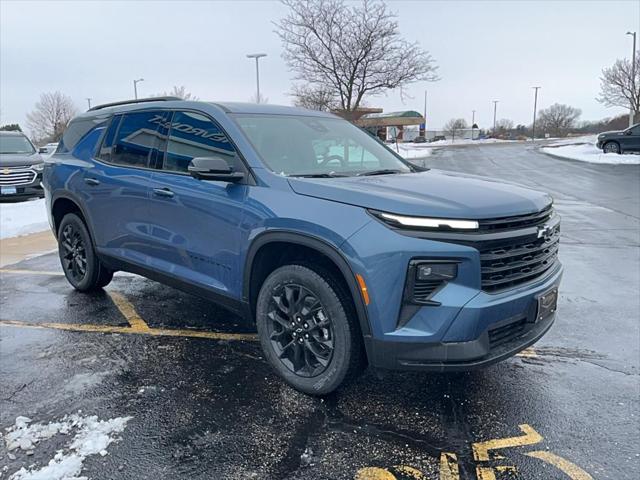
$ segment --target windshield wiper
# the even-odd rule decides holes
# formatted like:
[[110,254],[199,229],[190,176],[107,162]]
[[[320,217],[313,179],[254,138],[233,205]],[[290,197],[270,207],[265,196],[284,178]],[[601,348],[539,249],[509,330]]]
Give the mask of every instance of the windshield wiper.
[[394,169],[378,169],[380,170],[375,170],[364,172],[357,174],[357,176],[373,176],[378,175],[393,174],[404,173],[400,170]]
[[332,173],[314,173],[302,174],[298,174],[288,175],[291,177],[314,178],[329,178],[346,177],[346,175],[330,172]]

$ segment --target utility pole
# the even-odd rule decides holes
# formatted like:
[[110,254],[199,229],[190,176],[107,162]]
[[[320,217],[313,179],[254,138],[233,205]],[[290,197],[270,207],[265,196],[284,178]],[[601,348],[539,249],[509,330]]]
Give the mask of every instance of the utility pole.
[[144,81],[143,77],[139,79],[137,79],[133,80],[134,92],[134,97],[137,101],[138,97],[137,88],[137,83]]
[[475,110],[472,110],[472,116],[471,133],[471,140],[475,139],[473,137],[475,121]]
[[496,127],[496,120],[497,106],[498,100],[494,100],[493,102],[494,104],[494,108],[493,127],[493,134],[495,137]]
[[536,86],[535,87],[531,87],[535,90],[534,97],[534,106],[533,115],[532,136],[532,142],[535,142],[535,132],[536,118],[537,104],[538,90],[542,87]]
[[[636,81],[635,68],[636,70],[636,32],[631,32],[629,31],[625,33],[628,35],[632,35],[633,39],[632,64],[632,86],[633,92],[637,92],[635,83]],[[636,111],[635,110],[635,105],[631,104],[629,119],[629,128],[634,124],[634,119]]]
[[259,59],[268,55],[264,53],[256,53],[254,54],[246,54],[247,58],[253,58],[255,59],[256,69],[256,103],[260,103],[260,93],[259,70]]
[[86,98],[88,105],[89,110],[91,107],[91,98],[89,97]]

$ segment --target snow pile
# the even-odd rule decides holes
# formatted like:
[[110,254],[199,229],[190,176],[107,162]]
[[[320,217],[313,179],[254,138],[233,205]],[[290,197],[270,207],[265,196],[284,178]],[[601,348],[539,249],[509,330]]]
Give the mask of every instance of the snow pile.
[[398,148],[396,151],[395,145],[389,147],[395,151],[405,159],[410,159],[426,157],[432,154],[432,149],[424,144],[410,144],[398,144]]
[[632,154],[626,154],[604,153],[595,146],[596,136],[586,136],[557,141],[540,149],[545,153],[567,159],[599,164],[640,164],[640,155]]
[[49,227],[44,199],[40,199],[33,201],[28,201],[13,203],[0,203],[0,238],[5,238],[18,236],[47,230]]
[[84,480],[88,478],[80,476],[84,460],[91,455],[99,454],[103,456],[107,454],[107,448],[115,439],[116,434],[123,432],[127,423],[133,417],[120,417],[108,420],[98,420],[97,416],[81,416],[79,411],[78,414],[67,415],[60,422],[52,422],[46,425],[41,423],[31,424],[32,420],[26,417],[17,417],[15,425],[6,429],[5,441],[8,452],[18,449],[32,451],[39,442],[53,437],[58,434],[68,435],[72,432],[76,432],[71,444],[65,449],[58,450],[52,460],[45,466],[41,468],[21,469],[9,477],[9,480]]
[[428,144],[431,146],[438,146],[436,147],[445,146],[468,145],[476,145],[489,144],[502,143],[511,143],[518,142],[518,140],[506,140],[494,138],[487,138],[471,140],[470,138],[457,138],[453,140],[448,138],[448,139],[431,142]]

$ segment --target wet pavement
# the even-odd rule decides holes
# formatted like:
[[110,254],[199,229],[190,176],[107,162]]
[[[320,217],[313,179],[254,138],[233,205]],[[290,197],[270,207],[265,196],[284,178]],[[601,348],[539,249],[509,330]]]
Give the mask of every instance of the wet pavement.
[[[56,255],[49,254],[0,269],[0,426],[4,435],[19,415],[47,425],[77,411],[106,420],[118,417],[132,417],[103,453],[84,457],[82,474],[93,479],[468,479],[636,479],[640,470],[639,374],[640,310],[640,167],[592,165],[553,159],[523,145],[444,148],[424,161],[429,166],[485,175],[550,191],[563,218],[561,255],[566,270],[561,290],[557,322],[548,334],[525,354],[478,372],[453,375],[366,372],[356,383],[324,399],[308,397],[285,386],[264,362],[251,325],[210,303],[136,276],[119,273],[104,293],[86,295],[75,293],[61,276]],[[0,438],[0,479],[8,478],[22,467],[36,471],[49,463],[59,450],[69,452],[72,436],[58,433],[30,448],[10,450]]]

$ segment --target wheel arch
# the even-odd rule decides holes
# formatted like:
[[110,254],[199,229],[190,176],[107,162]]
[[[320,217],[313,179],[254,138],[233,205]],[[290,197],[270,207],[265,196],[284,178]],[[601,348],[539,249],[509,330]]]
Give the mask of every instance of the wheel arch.
[[255,317],[255,300],[261,284],[257,285],[252,281],[257,258],[262,250],[274,244],[287,244],[313,250],[330,261],[340,273],[347,287],[355,308],[361,331],[365,340],[365,347],[367,344],[366,339],[371,336],[371,330],[366,309],[353,271],[343,254],[335,247],[323,240],[308,234],[286,231],[268,231],[257,236],[250,245],[247,254],[243,274],[243,299],[249,306],[253,317]]
[[56,196],[52,199],[51,206],[51,217],[53,225],[54,234],[57,238],[60,223],[66,214],[71,213],[78,213],[85,224],[95,245],[95,236],[89,219],[84,209],[79,201],[73,196],[69,194],[61,194]]

